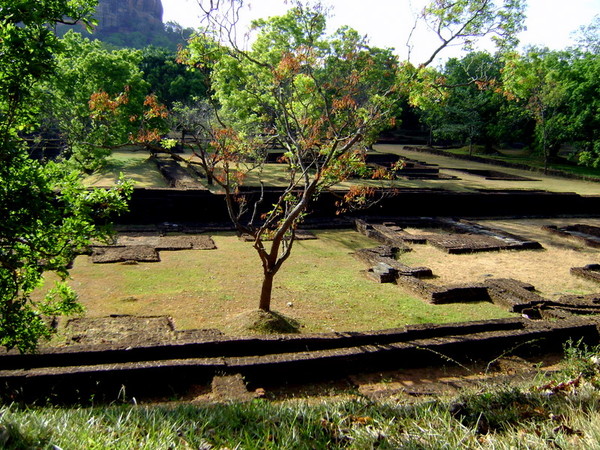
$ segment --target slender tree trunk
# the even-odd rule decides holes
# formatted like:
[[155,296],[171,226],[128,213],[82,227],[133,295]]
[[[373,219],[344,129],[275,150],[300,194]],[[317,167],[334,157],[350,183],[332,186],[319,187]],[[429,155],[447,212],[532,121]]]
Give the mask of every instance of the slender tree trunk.
[[273,281],[275,274],[269,270],[265,270],[261,291],[260,301],[259,305],[259,309],[268,312],[270,311],[270,307],[272,294]]
[[201,159],[201,165],[205,173],[208,185],[212,186],[214,183],[213,173],[211,169],[209,169],[209,166],[205,160],[203,156]]
[[547,174],[548,168],[549,156],[547,146],[546,122],[545,119],[545,111],[546,110],[542,109],[542,115],[541,113],[542,121],[542,148],[544,160],[544,174]]

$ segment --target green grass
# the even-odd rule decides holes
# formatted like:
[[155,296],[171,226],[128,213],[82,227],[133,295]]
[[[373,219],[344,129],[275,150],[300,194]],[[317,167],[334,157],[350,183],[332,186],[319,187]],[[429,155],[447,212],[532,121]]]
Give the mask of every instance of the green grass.
[[[235,449],[367,449],[371,448],[446,449],[516,448],[533,449],[559,448],[564,449],[596,448],[600,439],[600,391],[598,387],[598,365],[589,365],[590,356],[598,355],[598,348],[569,352],[564,370],[526,384],[482,386],[453,397],[440,397],[423,401],[372,401],[354,394],[342,400],[334,400],[321,397],[313,400],[297,399],[277,402],[261,399],[246,403],[208,404],[179,404],[134,406],[126,404],[90,407],[33,407],[13,405],[0,406],[0,447],[8,449],[36,448],[93,449]],[[581,363],[591,367],[582,377],[574,376]]]
[[[258,307],[262,271],[258,257],[251,243],[242,241],[232,234],[222,233],[213,236],[218,250],[200,251],[161,252],[161,262],[132,265],[110,264],[92,264],[86,256],[78,257],[71,272],[73,286],[90,316],[102,316],[113,314],[158,315],[165,314],[173,317],[178,328],[216,328],[226,331],[237,321],[239,314]],[[378,244],[352,230],[323,230],[316,232],[318,240],[296,241],[292,254],[275,278],[272,309],[300,322],[302,332],[357,331],[401,327],[407,324],[431,322],[438,323],[488,319],[511,316],[506,312],[490,303],[472,304],[431,305],[391,284],[376,284],[363,273],[368,267],[349,254],[359,248],[370,247]]]
[[[488,154],[475,150],[473,156],[483,157],[492,160],[501,161],[510,163],[521,164],[540,170],[544,170],[544,161],[542,156],[528,150],[519,151],[501,150],[494,154]],[[600,169],[573,164],[566,164],[550,163],[547,168],[557,170],[576,175],[589,177],[600,178]],[[459,155],[469,155],[468,146],[456,149],[451,149],[445,150],[449,153]]]
[[127,178],[134,181],[137,188],[161,188],[168,187],[166,182],[157,169],[156,164],[150,160],[148,151],[142,149],[134,150],[130,148],[126,148],[113,151],[112,155],[108,158],[105,166],[100,172],[93,174],[85,179],[84,183],[89,186],[100,187],[109,187],[114,185],[118,180],[121,173]]

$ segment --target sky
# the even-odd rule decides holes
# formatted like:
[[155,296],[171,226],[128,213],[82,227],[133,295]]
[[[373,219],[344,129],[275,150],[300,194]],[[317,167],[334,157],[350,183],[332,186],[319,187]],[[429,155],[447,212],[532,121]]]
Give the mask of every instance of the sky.
[[[425,0],[370,0],[367,8],[365,0],[323,0],[324,4],[331,5],[333,17],[329,20],[331,31],[342,25],[349,25],[360,33],[367,36],[371,45],[394,48],[401,59],[408,59],[409,55],[406,44],[407,39],[414,22],[414,13],[419,11]],[[571,34],[581,26],[590,24],[594,16],[600,14],[600,0],[528,0],[526,31],[520,34],[521,47],[528,45],[545,46],[556,50],[563,49],[573,44]],[[162,0],[164,11],[163,21],[174,21],[185,27],[196,28],[199,24],[199,11],[197,0]],[[282,14],[288,8],[282,0],[247,0],[252,8],[244,13],[244,18],[247,24],[252,19]],[[414,48],[410,55],[411,61],[415,63],[423,62],[438,45],[437,38],[423,32],[414,41]],[[446,49],[442,57],[459,56],[459,49]],[[483,43],[483,48],[492,48]]]

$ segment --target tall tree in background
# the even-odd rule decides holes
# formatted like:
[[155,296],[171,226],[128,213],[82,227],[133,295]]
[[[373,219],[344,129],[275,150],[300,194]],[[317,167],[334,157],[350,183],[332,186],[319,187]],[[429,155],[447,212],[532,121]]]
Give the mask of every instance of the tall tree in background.
[[143,73],[144,80],[150,84],[150,91],[156,95],[161,103],[165,104],[169,109],[176,102],[183,103],[190,102],[192,98],[197,97],[204,100],[208,95],[209,89],[207,75],[200,70],[193,70],[177,61],[177,52],[155,47],[147,47],[142,50],[142,56],[139,67]]
[[590,53],[582,53],[573,62],[571,66],[571,76],[567,90],[569,94],[567,107],[569,111],[570,123],[573,129],[572,139],[579,152],[579,163],[598,168],[600,163],[600,53]]
[[460,59],[452,58],[446,64],[441,74],[444,80],[443,84],[447,90],[447,96],[440,102],[422,106],[425,122],[431,127],[435,138],[447,140],[453,143],[469,145],[469,154],[473,153],[475,144],[483,145],[485,153],[490,153],[502,142],[515,142],[523,138],[518,131],[526,127],[526,121],[521,110],[504,96],[501,84],[501,72],[504,64],[499,56],[494,56],[484,52],[471,52]]
[[589,24],[581,27],[579,29],[575,34],[577,45],[577,49],[583,53],[594,55],[600,55],[600,14],[594,17]]
[[503,81],[508,94],[520,100],[525,102],[526,108],[536,122],[535,135],[535,141],[539,151],[543,158],[545,170],[550,162],[557,154],[561,144],[569,139],[572,132],[568,117],[565,112],[568,95],[568,83],[566,83],[570,69],[570,55],[566,52],[557,52],[546,49],[538,49],[532,48],[523,56],[514,54],[508,59],[504,69]]
[[0,0],[0,218],[0,344],[7,348],[17,347],[22,351],[34,350],[39,339],[49,337],[53,330],[46,317],[80,311],[75,294],[65,283],[58,283],[42,301],[35,301],[30,294],[42,283],[44,272],[55,272],[64,281],[68,273],[68,266],[75,254],[95,238],[102,238],[108,231],[105,225],[111,213],[124,210],[129,186],[121,185],[111,190],[88,191],[78,183],[78,174],[57,163],[42,163],[29,157],[28,149],[20,135],[35,128],[40,105],[34,98],[38,84],[52,75],[56,67],[56,56],[60,49],[59,41],[52,31],[55,23],[73,23],[79,19],[89,25],[95,4],[85,0]]
[[[431,0],[423,10],[417,19],[416,28],[421,22],[438,38],[438,45],[433,51],[428,59],[421,63],[422,67],[430,65],[440,53],[449,46],[461,46],[469,51],[480,38],[488,37],[492,39],[498,49],[504,50],[513,48],[518,42],[516,36],[524,27],[524,18],[525,0]],[[414,45],[409,39],[409,49]]]
[[600,38],[600,15],[596,15],[589,25],[581,28],[577,37],[578,46],[570,51],[575,57],[572,63],[571,70],[570,86],[568,87],[569,97],[568,107],[575,130],[573,138],[575,144],[580,151],[579,156],[579,163],[597,168],[600,167]]
[[[430,144],[436,129],[439,137],[459,136],[466,137],[472,141],[480,134],[485,120],[480,114],[477,103],[485,100],[486,94],[466,96],[471,106],[461,105],[451,99],[458,86],[447,81],[442,73],[430,66],[449,45],[471,51],[477,42],[483,38],[491,38],[499,52],[504,52],[514,47],[518,42],[516,36],[524,27],[526,0],[431,0],[423,9],[417,18],[407,44],[410,54],[415,45],[414,38],[416,29],[423,27],[436,38],[437,42],[428,58],[418,65],[406,60],[402,65],[400,91],[410,106],[419,109],[430,129]],[[466,74],[470,79],[459,94],[473,94],[472,88],[476,85],[476,81],[490,82],[489,78],[477,80]],[[448,112],[453,119],[448,122]]]
[[[65,146],[62,157],[72,162],[77,167],[89,173],[101,167],[112,149],[135,142],[141,130],[149,128],[144,116],[150,86],[144,79],[144,75],[138,66],[143,58],[140,51],[125,49],[108,51],[96,40],[92,41],[70,30],[61,40],[61,52],[55,56],[55,70],[45,83],[40,84],[37,99],[44,104],[41,119],[45,127],[58,133]],[[154,123],[163,133],[167,129],[160,124]]]

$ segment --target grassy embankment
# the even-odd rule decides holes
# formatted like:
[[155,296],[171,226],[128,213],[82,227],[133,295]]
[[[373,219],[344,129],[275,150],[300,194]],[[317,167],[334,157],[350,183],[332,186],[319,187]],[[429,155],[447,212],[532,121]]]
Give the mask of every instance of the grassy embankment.
[[171,404],[138,406],[125,403],[92,407],[32,407],[13,405],[0,406],[0,447],[8,449],[34,448],[95,449],[338,449],[397,448],[540,449],[553,448],[568,449],[597,448],[600,437],[600,382],[598,366],[590,356],[597,355],[598,348],[592,352],[571,349],[563,370],[550,376],[541,376],[529,384],[485,386],[465,392],[456,397],[440,397],[409,401],[373,401],[351,392],[335,400],[329,398],[295,399],[278,402],[261,399],[246,403],[208,404]]

